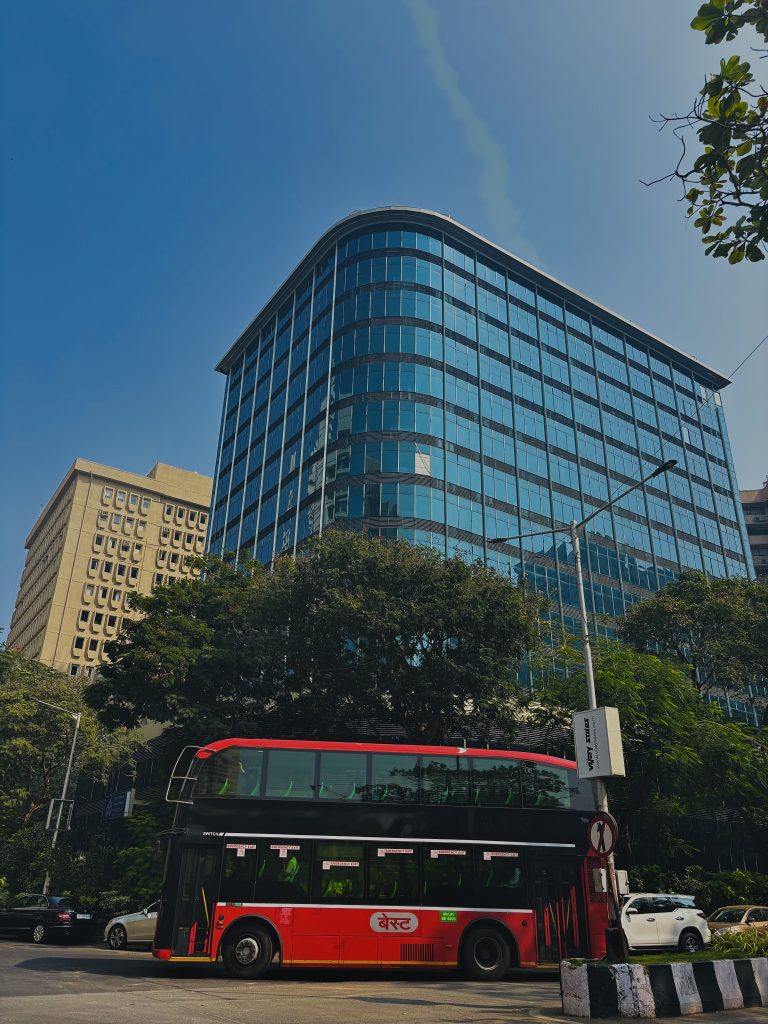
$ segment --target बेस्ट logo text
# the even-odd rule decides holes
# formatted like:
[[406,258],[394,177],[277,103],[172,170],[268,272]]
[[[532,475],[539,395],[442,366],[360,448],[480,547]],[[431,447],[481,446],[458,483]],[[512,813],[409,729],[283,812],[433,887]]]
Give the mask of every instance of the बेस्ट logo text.
[[376,932],[397,934],[414,932],[418,926],[418,919],[416,915],[408,912],[389,912],[377,911],[370,916],[370,928]]

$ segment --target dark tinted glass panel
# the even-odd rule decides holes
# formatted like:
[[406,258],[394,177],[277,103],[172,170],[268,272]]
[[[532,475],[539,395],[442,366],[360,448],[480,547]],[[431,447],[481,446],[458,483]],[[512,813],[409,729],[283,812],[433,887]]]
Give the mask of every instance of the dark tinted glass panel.
[[433,757],[424,755],[422,767],[422,802],[433,804],[469,804],[468,770],[466,760],[460,761],[455,757]]
[[265,796],[288,799],[311,799],[315,793],[315,753],[311,751],[293,750],[269,750]]
[[342,800],[362,800],[365,793],[366,779],[366,765],[367,755],[363,753],[345,752],[323,752],[320,756],[319,793],[321,799]]
[[469,847],[447,843],[443,846],[425,847],[423,851],[423,897],[422,901],[425,906],[471,906],[473,895],[471,851]]
[[556,766],[528,762],[522,765],[522,776],[523,802],[526,807],[554,808],[559,807],[567,808],[571,806],[571,794],[567,770]]
[[475,887],[476,905],[483,907],[508,908],[525,908],[527,904],[523,866],[518,852],[490,847],[475,847]]
[[373,754],[372,759],[371,782],[367,799],[378,801],[410,803],[418,801],[419,791],[419,775],[418,758],[412,755],[384,754]]
[[364,866],[363,861],[363,844],[343,841],[335,842],[316,842],[313,881],[313,899],[323,902],[347,902],[360,900],[363,896]]
[[244,839],[241,843],[229,843],[225,845],[223,866],[220,891],[220,900],[224,902],[247,902],[252,901],[257,864],[257,847],[255,842],[250,842]]
[[228,748],[209,757],[201,770],[195,789],[195,796],[202,797],[220,796],[227,797],[260,796],[264,751],[254,748]]
[[381,845],[370,844],[368,848],[369,857],[368,900],[378,903],[391,903],[412,904],[419,901],[418,884],[418,851],[416,847]]
[[521,801],[520,762],[508,759],[472,758],[473,802],[479,806],[497,806],[520,807]]
[[292,838],[281,839],[266,838],[259,840],[260,854],[256,878],[254,899],[259,902],[275,903],[306,902],[309,890],[310,846],[309,841]]

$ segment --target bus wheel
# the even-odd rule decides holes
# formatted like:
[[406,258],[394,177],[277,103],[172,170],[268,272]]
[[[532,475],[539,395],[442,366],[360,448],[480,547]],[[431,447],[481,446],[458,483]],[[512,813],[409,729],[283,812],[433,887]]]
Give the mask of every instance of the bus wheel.
[[274,954],[272,937],[265,928],[255,925],[235,928],[225,939],[222,954],[223,963],[228,973],[236,978],[255,979],[263,975],[271,964]]
[[465,974],[473,980],[498,980],[504,977],[510,969],[512,956],[509,943],[499,931],[490,927],[479,927],[472,930],[463,941],[462,950],[462,968]]

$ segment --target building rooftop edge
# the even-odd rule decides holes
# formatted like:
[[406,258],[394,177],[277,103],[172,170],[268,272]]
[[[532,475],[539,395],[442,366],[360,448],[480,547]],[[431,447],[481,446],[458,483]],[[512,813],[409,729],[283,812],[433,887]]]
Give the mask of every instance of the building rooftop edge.
[[[126,483],[135,482],[138,487],[158,493],[168,491],[164,486],[165,482],[152,477],[113,467],[83,458],[77,457],[69,467],[53,494],[39,513],[33,526],[25,540],[25,549],[29,549],[38,531],[61,494],[74,476],[78,473],[103,476],[109,479],[125,478]],[[178,467],[169,467],[175,470],[197,477],[202,481],[210,482],[212,492],[213,478],[190,470],[185,470]],[[150,471],[169,464],[156,462]]]
[[611,317],[690,363],[713,378],[713,383],[719,390],[732,382],[719,371],[640,326],[612,309],[537,267],[446,214],[424,208],[397,205],[354,211],[337,221],[321,235],[262,306],[258,313],[247,325],[215,366],[216,371],[225,373],[244,342],[245,337],[253,326],[272,306],[277,305],[279,297],[295,278],[301,276],[306,263],[312,261],[334,236],[355,222],[378,217],[384,214],[402,214],[430,218],[468,236],[511,259],[560,288],[564,289]]

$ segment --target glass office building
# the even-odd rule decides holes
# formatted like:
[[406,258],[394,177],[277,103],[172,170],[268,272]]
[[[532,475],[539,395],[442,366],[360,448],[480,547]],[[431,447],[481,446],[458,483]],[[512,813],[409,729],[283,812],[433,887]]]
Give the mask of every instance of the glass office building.
[[719,394],[727,378],[442,215],[408,208],[387,208],[349,215],[316,243],[216,367],[227,378],[208,542],[212,553],[235,552],[266,562],[337,520],[386,537],[400,537],[484,561],[516,579],[523,577],[552,600],[549,617],[574,630],[577,601],[570,539],[562,532],[496,545],[494,537],[531,534],[581,518],[667,459],[677,459],[677,466],[593,520],[585,545],[587,601],[598,631],[610,632],[610,620],[690,567],[719,577],[753,574]]

